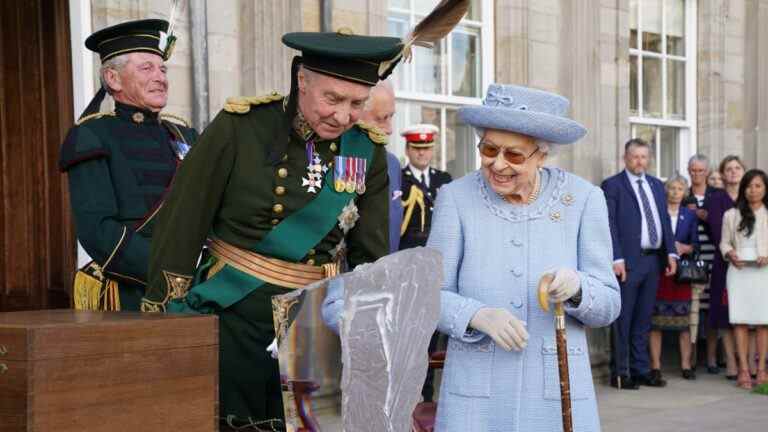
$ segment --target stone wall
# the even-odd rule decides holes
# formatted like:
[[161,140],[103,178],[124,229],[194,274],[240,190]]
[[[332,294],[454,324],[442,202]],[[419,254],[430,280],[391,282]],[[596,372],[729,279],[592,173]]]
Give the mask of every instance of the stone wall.
[[617,170],[620,157],[618,150],[629,134],[628,115],[629,70],[628,65],[628,2],[624,0],[584,0],[577,2],[566,0],[496,0],[496,67],[495,80],[499,82],[525,85],[562,94],[571,100],[571,115],[589,129],[589,134],[575,146],[558,149],[550,162],[584,177],[596,183]]

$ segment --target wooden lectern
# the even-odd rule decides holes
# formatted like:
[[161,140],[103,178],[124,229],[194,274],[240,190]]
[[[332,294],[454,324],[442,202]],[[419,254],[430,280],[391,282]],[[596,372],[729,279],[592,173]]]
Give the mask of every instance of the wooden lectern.
[[0,432],[95,432],[218,431],[218,324],[216,316],[51,310],[24,312],[0,313]]

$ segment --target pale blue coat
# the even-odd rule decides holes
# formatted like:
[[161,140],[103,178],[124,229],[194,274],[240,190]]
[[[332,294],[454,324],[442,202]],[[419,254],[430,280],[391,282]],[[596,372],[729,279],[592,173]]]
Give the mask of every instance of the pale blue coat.
[[[605,198],[601,189],[576,176],[555,168],[542,168],[542,190],[537,200],[529,206],[513,206],[494,193],[478,170],[443,187],[436,205],[428,245],[442,252],[445,278],[441,294],[441,313],[438,329],[450,337],[439,399],[436,432],[550,432],[562,430],[561,407],[553,317],[539,308],[536,291],[539,277],[547,271],[563,267],[575,269],[581,277],[582,301],[577,308],[566,307],[574,432],[599,431],[600,425],[592,379],[585,328],[608,326],[620,313],[619,287],[612,270],[612,249]],[[482,307],[504,307],[526,323],[530,338],[523,352],[506,352],[481,332],[467,332],[470,319]]]

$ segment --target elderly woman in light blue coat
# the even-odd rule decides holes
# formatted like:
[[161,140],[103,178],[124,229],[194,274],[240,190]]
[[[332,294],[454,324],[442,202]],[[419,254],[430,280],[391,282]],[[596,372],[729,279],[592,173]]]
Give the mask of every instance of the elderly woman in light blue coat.
[[574,143],[587,132],[581,125],[565,116],[570,102],[558,95],[522,87],[493,84],[482,106],[460,108],[459,118],[479,131],[481,168],[442,188],[435,210],[428,246],[443,252],[445,282],[440,295],[442,308],[438,329],[450,336],[435,425],[438,432],[514,432],[559,431],[562,427],[560,393],[553,316],[543,311],[537,303],[537,286],[542,275],[552,273],[555,277],[549,288],[551,300],[564,302],[567,318],[568,352],[574,431],[600,431],[585,328],[608,326],[620,312],[619,287],[612,270],[611,240],[606,205],[602,191],[585,180],[557,168],[543,166],[551,145]]

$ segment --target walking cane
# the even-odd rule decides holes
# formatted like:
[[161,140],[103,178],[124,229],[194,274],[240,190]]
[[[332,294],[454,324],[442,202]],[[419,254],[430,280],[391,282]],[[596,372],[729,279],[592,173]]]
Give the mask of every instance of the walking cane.
[[[560,385],[561,401],[563,432],[573,432],[571,406],[570,390],[569,369],[568,364],[565,319],[565,315],[562,302],[556,302],[554,311],[556,343]],[[546,274],[541,277],[538,287],[538,298],[540,306],[545,312],[549,312],[549,301],[548,288],[554,279],[554,274]]]

